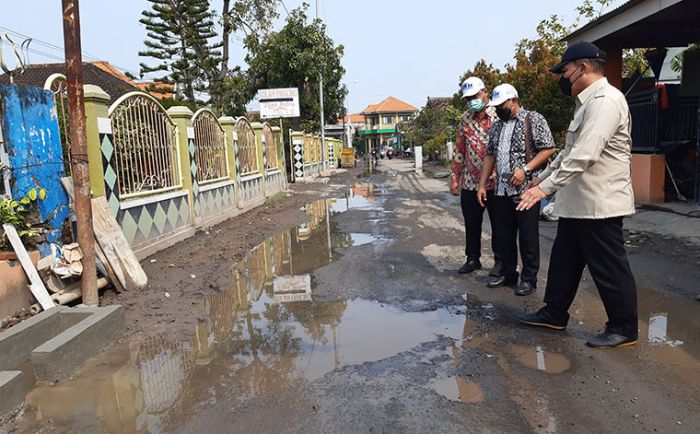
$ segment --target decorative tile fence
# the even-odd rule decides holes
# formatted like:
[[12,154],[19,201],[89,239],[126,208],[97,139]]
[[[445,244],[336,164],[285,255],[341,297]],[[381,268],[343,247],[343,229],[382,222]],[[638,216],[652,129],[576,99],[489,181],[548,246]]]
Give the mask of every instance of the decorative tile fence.
[[320,176],[321,172],[329,168],[337,167],[337,161],[340,157],[340,153],[342,149],[342,141],[332,138],[325,138],[326,148],[325,158],[322,157],[323,152],[321,138],[317,136],[294,131],[290,131],[290,135],[292,160],[292,167],[295,179],[301,180],[314,178]]
[[135,92],[124,95],[107,108],[109,96],[97,86],[85,85],[85,94],[91,187],[94,196],[105,196],[126,237],[139,257],[143,258],[194,234],[198,228],[211,226],[264,203],[267,197],[286,189],[286,178],[280,128],[265,124],[252,124],[244,118],[217,117],[210,109],[203,109],[193,113],[189,108],[178,106],[166,110],[148,94]]

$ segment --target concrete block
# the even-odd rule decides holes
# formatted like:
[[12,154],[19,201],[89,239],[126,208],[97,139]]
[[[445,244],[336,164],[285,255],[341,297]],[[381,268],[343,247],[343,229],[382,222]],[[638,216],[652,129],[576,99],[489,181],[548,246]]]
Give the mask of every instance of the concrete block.
[[24,373],[20,371],[0,371],[0,417],[1,417],[11,412],[24,401],[26,395],[32,386],[31,382],[27,379]]
[[67,308],[63,306],[58,306],[47,311],[42,312],[14,326],[0,334],[0,370],[12,370],[16,369],[30,358],[31,352],[38,346],[44,343],[48,339],[55,336],[61,332],[60,313]]
[[31,354],[31,359],[36,379],[40,381],[55,381],[68,375],[100,351],[112,343],[120,334],[124,326],[124,309],[118,305],[105,307],[89,308],[75,308],[68,310],[63,313],[67,321],[72,322],[72,318],[78,318],[78,322],[53,338],[36,347]]

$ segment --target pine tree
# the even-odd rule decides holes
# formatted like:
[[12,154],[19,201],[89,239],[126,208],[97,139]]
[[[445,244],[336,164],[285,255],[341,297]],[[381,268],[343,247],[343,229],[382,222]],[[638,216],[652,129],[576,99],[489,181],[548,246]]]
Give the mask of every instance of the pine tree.
[[154,58],[156,62],[153,67],[141,62],[141,75],[152,73],[162,73],[156,80],[168,83],[174,83],[179,97],[191,103],[196,103],[196,92],[205,92],[208,88],[207,78],[212,67],[219,64],[221,59],[220,44],[211,44],[210,40],[216,37],[214,15],[210,8],[210,0],[148,0],[151,4],[151,9],[143,11],[140,21],[146,27],[148,39],[144,41],[147,49],[139,52],[139,56]]

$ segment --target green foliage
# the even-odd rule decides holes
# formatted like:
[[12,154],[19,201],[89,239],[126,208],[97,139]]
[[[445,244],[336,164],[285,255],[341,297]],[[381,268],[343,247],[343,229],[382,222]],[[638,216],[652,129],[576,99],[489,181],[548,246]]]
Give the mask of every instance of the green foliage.
[[144,10],[140,21],[146,28],[148,38],[144,42],[147,49],[139,52],[139,56],[150,58],[155,61],[153,67],[141,62],[141,75],[149,73],[159,73],[163,75],[155,79],[168,83],[175,83],[180,97],[191,103],[196,103],[195,92],[206,91],[208,86],[206,79],[207,73],[221,61],[220,45],[209,42],[217,35],[214,29],[215,23],[209,0],[148,0],[151,5],[150,9]]
[[[32,209],[32,205],[38,200],[46,200],[46,190],[40,187],[35,187],[28,191],[26,196],[18,201],[11,198],[7,198],[0,201],[0,225],[7,224],[14,226],[23,242],[29,242],[37,233],[27,221],[27,216]],[[3,233],[3,237],[0,240],[0,251],[12,249]]]
[[344,100],[347,90],[341,81],[345,71],[341,63],[344,47],[336,44],[326,33],[325,25],[317,19],[308,24],[307,10],[308,4],[290,12],[285,25],[281,30],[264,36],[258,45],[252,46],[246,60],[249,66],[248,73],[248,97],[252,98],[259,88],[297,87],[299,90],[301,118],[294,127],[309,132],[320,131],[319,78],[319,73],[323,77],[324,99],[324,113],[326,122],[332,123],[345,113]]
[[221,18],[222,29],[221,42],[221,58],[219,63],[212,66],[207,73],[210,86],[211,106],[218,113],[231,116],[239,116],[245,113],[245,106],[250,100],[246,95],[246,79],[239,67],[229,69],[230,51],[230,42],[235,34],[241,34],[244,46],[249,49],[257,47],[261,36],[266,34],[267,29],[271,28],[273,20],[278,16],[276,9],[279,0],[222,0]]
[[445,149],[447,138],[445,132],[439,132],[438,134],[423,143],[423,152],[427,155],[429,159],[434,160],[439,158],[442,154]]
[[286,193],[282,192],[278,192],[271,196],[266,199],[266,204],[268,205],[272,205],[277,203],[284,199],[286,197]]
[[686,52],[691,52],[700,49],[700,43],[696,43],[690,45],[688,49],[678,54],[672,59],[671,64],[671,69],[676,72],[681,72],[683,68],[683,57]]

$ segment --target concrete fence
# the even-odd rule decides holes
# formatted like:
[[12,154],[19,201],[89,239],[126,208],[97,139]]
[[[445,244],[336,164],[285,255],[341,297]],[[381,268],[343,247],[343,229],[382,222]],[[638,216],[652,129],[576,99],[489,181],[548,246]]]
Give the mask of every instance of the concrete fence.
[[164,109],[159,102],[146,93],[132,92],[121,97],[108,107],[109,95],[97,86],[85,85],[85,97],[91,189],[94,197],[105,196],[127,239],[139,257],[143,258],[194,234],[197,229],[213,225],[260,205],[269,197],[287,188],[281,130],[266,123],[250,123],[246,118],[218,117],[209,109],[199,110],[195,113],[183,105]]
[[337,163],[342,149],[342,141],[334,138],[326,138],[326,151],[324,156],[323,152],[321,138],[318,136],[295,131],[290,131],[290,136],[292,155],[292,163],[295,180],[308,180],[320,176],[322,171],[331,168],[337,167]]

